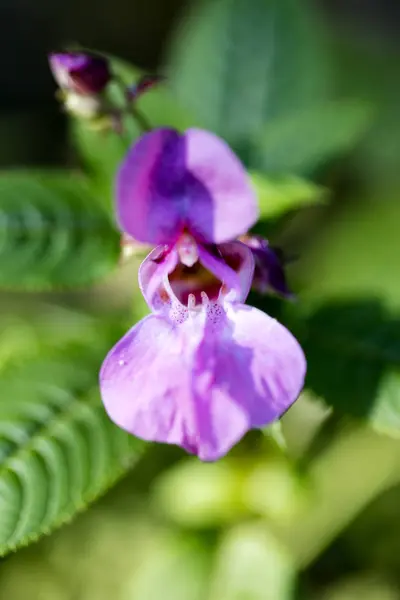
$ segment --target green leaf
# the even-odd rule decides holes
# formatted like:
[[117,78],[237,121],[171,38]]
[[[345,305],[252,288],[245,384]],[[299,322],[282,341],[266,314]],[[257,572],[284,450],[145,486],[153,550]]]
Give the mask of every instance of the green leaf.
[[314,309],[295,331],[306,355],[308,364],[307,385],[330,405],[340,413],[366,419],[374,428],[395,436],[400,436],[400,405],[397,370],[400,366],[400,319],[388,312],[379,300],[368,299],[350,300],[341,299],[328,301]]
[[189,535],[184,536],[165,531],[161,531],[159,535],[154,537],[152,547],[142,558],[141,563],[136,575],[129,588],[129,599],[134,600],[158,600],[162,598],[166,600],[203,600],[206,596],[210,560],[208,548],[202,545],[201,541],[192,539]]
[[138,497],[134,479],[127,476],[125,481],[78,519],[49,538],[45,538],[38,544],[12,556],[0,566],[1,593],[4,599],[24,600],[28,597],[33,600],[72,600],[79,589],[79,600],[109,600],[111,595],[118,600],[205,600],[213,555],[208,544],[187,533],[183,534],[161,525],[145,512],[144,499]]
[[86,333],[84,341],[66,343],[59,350],[51,344],[39,353],[3,367],[0,380],[0,556],[33,541],[69,520],[110,487],[135,463],[142,452],[144,445],[115,426],[106,415],[98,393],[98,373],[101,362],[115,339],[115,332],[108,334],[94,319],[90,332]]
[[370,417],[375,429],[379,431],[396,437],[400,437],[400,370],[389,372],[382,378],[382,380],[377,391],[377,395],[372,412]]
[[263,434],[268,438],[270,438],[276,445],[279,448],[283,451],[287,451],[287,445],[285,437],[283,431],[282,424],[280,421],[276,421],[276,422],[262,429]]
[[366,132],[372,120],[372,112],[369,104],[350,100],[343,100],[295,110],[278,118],[264,126],[254,137],[254,161],[258,168],[267,172],[283,173],[287,172],[303,174],[312,172],[316,168],[335,156],[346,153],[358,143]]
[[292,600],[294,592],[294,569],[289,556],[285,550],[267,529],[265,523],[255,523],[237,527],[226,534],[222,541],[217,557],[217,562],[211,584],[211,591],[210,600]]
[[399,238],[398,231],[400,208],[398,201],[399,188],[395,186],[389,193],[343,202],[339,209],[310,240],[298,266],[298,275],[303,284],[300,312],[299,327],[295,330],[305,350],[308,363],[308,383],[317,394],[340,413],[349,413],[367,420],[378,430],[383,430],[397,436],[399,432],[399,409],[394,392],[394,381],[400,362],[400,289],[398,273]]
[[326,201],[327,191],[321,187],[309,181],[293,176],[287,176],[276,178],[268,178],[264,175],[258,172],[250,172],[250,178],[257,195],[259,203],[261,219],[272,219],[283,216],[287,212],[320,203]]
[[298,0],[210,0],[197,3],[192,13],[178,32],[172,50],[168,68],[170,81],[179,101],[199,118],[202,126],[217,132],[232,142],[240,141],[257,132],[264,123],[290,111],[316,104],[327,95],[327,75],[328,67],[319,29],[304,3]]
[[[379,571],[370,573],[366,569],[365,573],[361,572],[356,575],[348,575],[331,583],[322,596],[323,600],[354,600],[358,598],[363,598],[363,600],[397,600],[398,596],[398,589],[396,585],[392,583],[390,577],[384,577]],[[311,600],[320,600],[321,594],[320,592]],[[374,546],[374,540],[370,543]]]
[[8,289],[48,289],[92,284],[108,275],[117,265],[120,252],[119,235],[107,215],[92,195],[87,180],[73,172],[48,172],[11,171],[0,173],[0,287]]
[[400,311],[400,279],[398,275],[399,235],[400,205],[398,201],[400,190],[398,185],[387,192],[375,193],[368,197],[347,198],[336,211],[310,239],[298,265],[298,274],[303,286],[302,300],[305,304],[320,303],[330,298],[339,296],[348,298],[365,296],[381,298],[385,304],[396,311]]
[[242,469],[232,460],[225,458],[224,460],[209,464],[202,463],[197,460],[189,459],[179,463],[168,470],[157,479],[153,493],[153,498],[157,511],[165,515],[171,520],[181,526],[192,528],[207,528],[220,527],[224,524],[234,522],[245,514],[241,490],[243,476]]

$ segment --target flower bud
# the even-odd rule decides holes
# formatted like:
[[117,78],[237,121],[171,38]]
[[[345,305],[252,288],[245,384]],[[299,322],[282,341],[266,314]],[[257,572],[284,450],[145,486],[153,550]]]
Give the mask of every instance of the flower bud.
[[86,53],[76,52],[66,52],[62,53],[52,53],[49,57],[50,68],[57,83],[65,92],[70,92],[84,96],[89,95],[93,96],[101,93],[107,85],[111,78],[111,73],[107,59],[101,56]]

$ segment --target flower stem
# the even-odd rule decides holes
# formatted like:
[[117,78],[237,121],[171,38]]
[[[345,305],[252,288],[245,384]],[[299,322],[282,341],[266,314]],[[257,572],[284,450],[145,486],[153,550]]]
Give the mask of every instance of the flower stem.
[[130,106],[130,111],[132,115],[141,129],[142,129],[143,134],[145,132],[151,131],[152,127],[151,125],[147,119],[142,112],[138,110],[136,106]]

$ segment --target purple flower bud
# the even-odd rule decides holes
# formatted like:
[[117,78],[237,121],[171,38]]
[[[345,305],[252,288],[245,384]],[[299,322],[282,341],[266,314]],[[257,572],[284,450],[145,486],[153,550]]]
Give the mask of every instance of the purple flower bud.
[[95,95],[102,92],[110,80],[111,76],[109,65],[106,58],[96,55],[86,53],[74,52],[66,52],[64,53],[53,53],[49,55],[49,64],[54,77],[59,86],[64,90],[82,95]]

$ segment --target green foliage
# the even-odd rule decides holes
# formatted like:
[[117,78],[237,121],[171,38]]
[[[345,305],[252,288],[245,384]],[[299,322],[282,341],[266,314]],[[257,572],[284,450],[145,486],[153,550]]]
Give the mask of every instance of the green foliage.
[[285,450],[287,449],[287,446],[283,430],[281,421],[277,421],[262,429],[264,435],[268,438],[274,441],[274,442],[280,449]]
[[221,543],[217,556],[217,563],[211,585],[211,591],[210,600],[289,600],[293,599],[294,583],[294,569],[289,555],[269,531],[264,523],[242,524],[226,534]]
[[113,491],[67,527],[55,533],[52,537],[42,539],[40,543],[9,557],[7,563],[0,571],[2,599],[25,600],[28,589],[31,600],[38,600],[42,598],[70,600],[79,592],[79,600],[109,600],[110,596],[117,599],[142,600],[202,600],[206,598],[212,555],[207,544],[187,533],[172,531],[170,527],[154,524],[145,512],[137,493],[137,482],[133,477],[126,479]]
[[169,73],[172,86],[180,102],[194,112],[204,127],[215,131],[235,143],[244,139],[257,132],[264,123],[288,112],[318,104],[327,95],[327,74],[329,70],[324,49],[313,17],[305,4],[295,0],[209,0],[197,4],[189,18],[176,37],[169,62]]
[[302,287],[301,304],[291,310],[300,318],[293,326],[304,348],[308,363],[308,384],[313,391],[341,414],[349,414],[366,420],[376,429],[394,436],[399,436],[400,404],[398,398],[397,373],[400,363],[400,292],[397,261],[399,253],[398,222],[399,215],[398,192],[397,186],[387,194],[344,205],[335,211],[315,235],[308,251],[303,253],[298,270],[299,283]]
[[371,122],[372,113],[369,105],[359,101],[339,101],[312,107],[308,106],[302,110],[297,109],[268,123],[253,137],[254,151],[254,163],[261,169],[267,172],[286,173],[311,173],[314,169],[337,155],[344,154],[353,148],[360,140],[367,130]]
[[91,193],[89,185],[84,178],[73,172],[31,171],[16,171],[0,173],[0,287],[25,290],[29,289],[36,290],[87,285],[105,277],[116,267],[120,251],[118,234],[109,218]]
[[241,495],[241,489],[243,476],[236,463],[231,460],[220,461],[212,464],[205,464],[195,460],[189,459],[178,464],[163,475],[159,477],[154,487],[154,503],[160,513],[182,526],[195,528],[218,527],[225,523],[233,522],[246,512]]
[[323,224],[315,230],[309,240],[309,247],[302,253],[301,260],[297,266],[297,278],[302,291],[301,299],[305,305],[319,303],[333,297],[353,298],[372,297],[380,298],[384,304],[397,312],[400,310],[400,280],[398,276],[398,268],[399,242],[398,225],[400,217],[400,205],[399,201],[400,187],[397,185],[388,192],[347,198],[335,211],[328,212]]
[[259,172],[253,170],[250,174],[252,184],[256,192],[260,209],[260,219],[274,219],[280,217],[289,212],[303,207],[310,206],[326,201],[327,195],[327,191],[311,182],[295,176],[282,176],[278,178],[267,177]]
[[392,372],[400,366],[400,320],[387,313],[380,301],[364,299],[357,300],[346,300],[331,301],[318,307],[301,325],[298,336],[307,357],[308,365],[307,385],[338,412],[368,419],[373,427],[399,437],[400,409],[399,393],[396,384],[399,378],[394,378]]
[[[48,334],[42,339],[40,332],[31,331],[32,350],[20,359],[17,340],[14,346],[14,358],[0,366],[0,556],[34,540],[70,519],[111,486],[135,463],[142,450],[142,444],[113,425],[106,415],[99,396],[97,383],[100,364],[115,338],[115,332],[104,327],[99,330],[97,321],[86,322],[86,335],[81,337],[85,330],[78,326],[69,332],[62,343],[50,342],[52,336]],[[8,337],[0,340],[1,347],[9,342]]]

